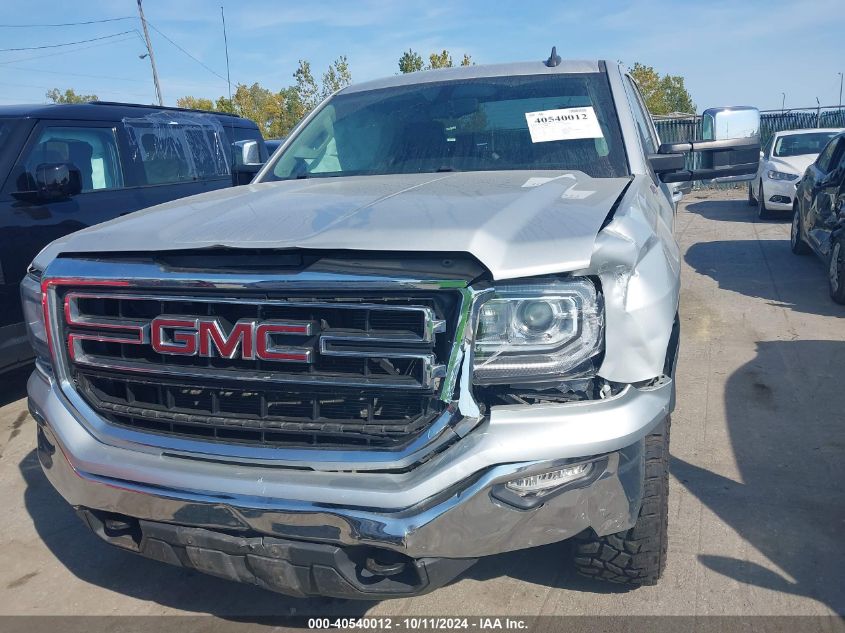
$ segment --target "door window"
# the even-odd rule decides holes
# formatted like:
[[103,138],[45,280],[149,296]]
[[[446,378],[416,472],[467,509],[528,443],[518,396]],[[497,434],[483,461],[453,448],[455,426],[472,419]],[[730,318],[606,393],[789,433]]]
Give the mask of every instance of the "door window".
[[223,128],[214,116],[205,114],[159,112],[137,119],[123,119],[134,158],[141,163],[147,184],[166,184],[229,177],[231,173],[229,164],[231,151]]
[[35,188],[34,175],[38,166],[47,163],[69,163],[81,172],[82,192],[119,188],[123,187],[123,178],[114,130],[110,128],[55,126],[48,126],[41,131],[37,141],[23,158],[16,169],[17,173],[13,181],[19,191],[29,191]]
[[[845,187],[845,147],[839,151],[839,158],[837,170],[841,181],[840,189]],[[840,140],[840,146],[842,143]]]
[[815,164],[819,170],[825,174],[829,172],[833,163],[833,159],[839,145],[841,145],[841,139],[835,139],[830,142],[827,145],[821,153]]

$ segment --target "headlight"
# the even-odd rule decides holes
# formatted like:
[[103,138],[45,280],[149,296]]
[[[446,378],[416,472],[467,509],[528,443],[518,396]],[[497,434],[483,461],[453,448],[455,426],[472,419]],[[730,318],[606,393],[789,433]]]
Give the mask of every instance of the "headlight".
[[40,279],[36,271],[30,270],[20,285],[23,312],[29,339],[39,361],[51,364],[51,358],[45,320]]
[[783,180],[790,181],[798,179],[800,175],[790,173],[773,170],[769,170],[767,173],[767,178],[775,180]]
[[528,285],[505,285],[497,287],[495,293],[481,307],[476,331],[475,346],[474,383],[479,384],[494,384],[540,382],[581,375],[589,361],[602,350],[603,311],[595,286],[587,279],[538,281]]

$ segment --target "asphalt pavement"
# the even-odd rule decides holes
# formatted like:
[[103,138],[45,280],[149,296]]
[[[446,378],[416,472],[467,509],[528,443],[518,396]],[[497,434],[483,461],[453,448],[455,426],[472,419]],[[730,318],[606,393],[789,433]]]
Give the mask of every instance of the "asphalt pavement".
[[215,614],[231,619],[274,614],[413,615],[662,614],[685,615],[810,615],[845,614],[845,307],[834,304],[827,295],[824,264],[813,257],[795,257],[789,252],[789,218],[758,221],[739,190],[725,192],[692,192],[679,209],[676,232],[683,251],[682,339],[671,441],[670,546],[665,576],[657,586],[628,591],[582,579],[572,572],[569,547],[561,544],[483,559],[451,585],[422,597],[376,603],[299,600],[147,560],[106,545],[89,532],[43,477],[35,455],[34,423],[26,411],[24,371],[0,377],[0,614]]

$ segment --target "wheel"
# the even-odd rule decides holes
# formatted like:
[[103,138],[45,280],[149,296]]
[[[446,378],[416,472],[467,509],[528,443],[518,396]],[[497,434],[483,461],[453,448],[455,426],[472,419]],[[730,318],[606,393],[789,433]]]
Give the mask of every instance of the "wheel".
[[628,530],[600,537],[591,529],[577,536],[574,544],[576,569],[582,575],[606,581],[634,586],[655,585],[665,568],[668,539],[668,477],[670,418],[668,417],[645,440],[644,496],[636,524]]
[[803,229],[800,211],[797,201],[793,206],[793,216],[790,234],[790,246],[793,253],[797,255],[806,255],[811,252],[809,247],[803,237]]
[[769,216],[768,209],[766,208],[765,197],[762,180],[760,180],[757,196],[757,217],[760,219],[767,219]]
[[756,206],[757,202],[754,196],[751,183],[749,181],[748,188],[748,205],[751,206]]
[[833,300],[840,304],[845,304],[845,237],[840,237],[834,241],[832,245],[829,266],[829,285],[830,295]]

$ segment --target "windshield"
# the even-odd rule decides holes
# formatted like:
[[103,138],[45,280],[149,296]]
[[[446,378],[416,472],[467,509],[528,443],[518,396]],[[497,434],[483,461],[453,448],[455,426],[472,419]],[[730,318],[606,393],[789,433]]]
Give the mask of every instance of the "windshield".
[[343,94],[334,97],[299,132],[263,180],[356,175],[426,173],[456,171],[502,170],[580,170],[593,177],[616,177],[628,175],[624,146],[606,76],[601,73],[497,77],[419,84]]
[[813,154],[819,154],[830,139],[839,133],[835,131],[828,132],[817,132],[802,134],[794,134],[779,137],[775,143],[773,154],[776,157],[786,157]]

